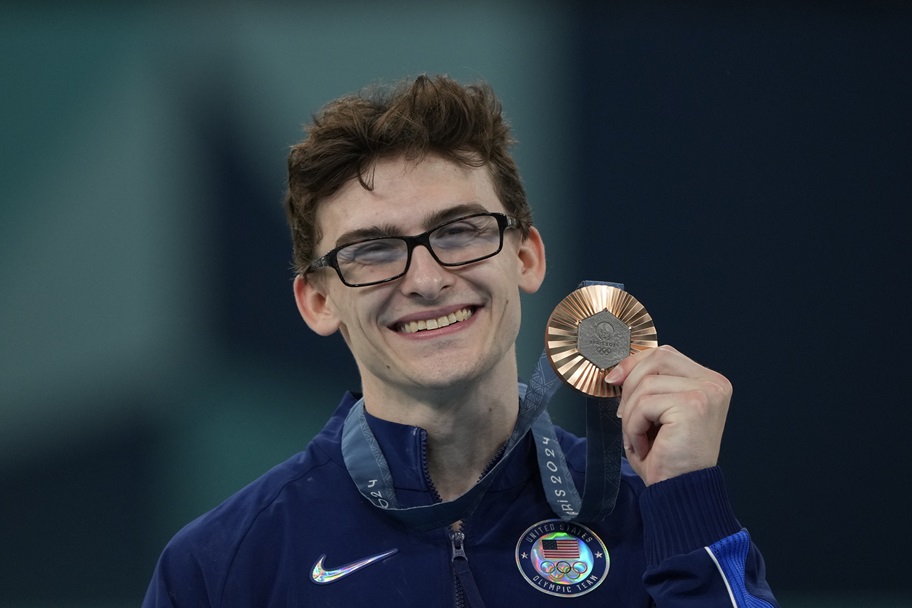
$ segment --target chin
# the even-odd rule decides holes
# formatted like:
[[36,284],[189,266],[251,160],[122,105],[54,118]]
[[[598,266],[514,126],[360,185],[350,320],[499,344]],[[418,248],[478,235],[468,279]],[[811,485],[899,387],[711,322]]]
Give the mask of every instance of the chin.
[[445,390],[458,386],[468,384],[477,379],[481,373],[481,366],[477,364],[468,366],[454,366],[451,360],[432,365],[417,365],[401,371],[406,380],[404,385],[427,390]]

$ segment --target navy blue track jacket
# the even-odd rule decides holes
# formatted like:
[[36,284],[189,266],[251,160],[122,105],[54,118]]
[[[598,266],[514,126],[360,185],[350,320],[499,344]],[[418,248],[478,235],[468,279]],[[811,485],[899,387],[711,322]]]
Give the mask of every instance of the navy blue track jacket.
[[[358,397],[349,393],[306,450],[280,465],[180,531],[164,549],[142,606],[153,607],[444,607],[463,606],[497,608],[508,606],[711,608],[762,608],[778,606],[767,585],[762,557],[732,513],[718,467],[685,475],[646,487],[625,461],[615,511],[602,521],[567,524],[554,517],[545,498],[531,436],[506,457],[508,461],[475,511],[463,520],[459,537],[449,527],[422,533],[405,527],[361,496],[344,466],[340,443],[342,423]],[[404,507],[431,503],[438,499],[426,471],[425,431],[369,417],[370,426],[388,462],[400,502]],[[579,488],[585,466],[585,441],[557,428],[558,437]]]

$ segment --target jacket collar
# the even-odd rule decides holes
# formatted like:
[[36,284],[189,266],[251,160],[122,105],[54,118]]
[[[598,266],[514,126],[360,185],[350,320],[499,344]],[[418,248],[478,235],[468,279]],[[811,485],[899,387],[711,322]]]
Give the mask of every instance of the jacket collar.
[[[427,504],[439,501],[428,474],[426,449],[427,431],[423,428],[383,420],[365,411],[366,418],[379,447],[387,461],[400,502],[404,506]],[[508,457],[509,461],[489,488],[488,492],[506,489],[526,483],[536,471],[531,436],[527,435]],[[339,434],[345,417],[361,395],[347,391],[333,416],[333,420],[330,424]]]

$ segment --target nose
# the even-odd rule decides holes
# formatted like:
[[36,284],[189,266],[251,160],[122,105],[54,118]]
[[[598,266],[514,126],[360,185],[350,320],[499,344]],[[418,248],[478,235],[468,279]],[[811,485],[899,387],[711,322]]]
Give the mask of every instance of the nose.
[[413,250],[409,267],[400,284],[401,291],[409,295],[418,295],[428,300],[434,300],[438,298],[441,292],[451,285],[455,278],[451,272],[437,262],[426,247],[418,244]]

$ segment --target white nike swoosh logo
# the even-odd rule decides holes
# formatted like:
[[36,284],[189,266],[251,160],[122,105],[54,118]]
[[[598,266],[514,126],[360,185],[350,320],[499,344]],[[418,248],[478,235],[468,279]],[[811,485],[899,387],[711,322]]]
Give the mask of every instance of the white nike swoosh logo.
[[392,549],[386,552],[355,561],[335,569],[324,569],[323,564],[326,555],[321,555],[311,571],[311,578],[314,583],[321,584],[328,584],[334,582],[359,570],[371,564],[375,563],[392,555],[398,552],[398,549]]

